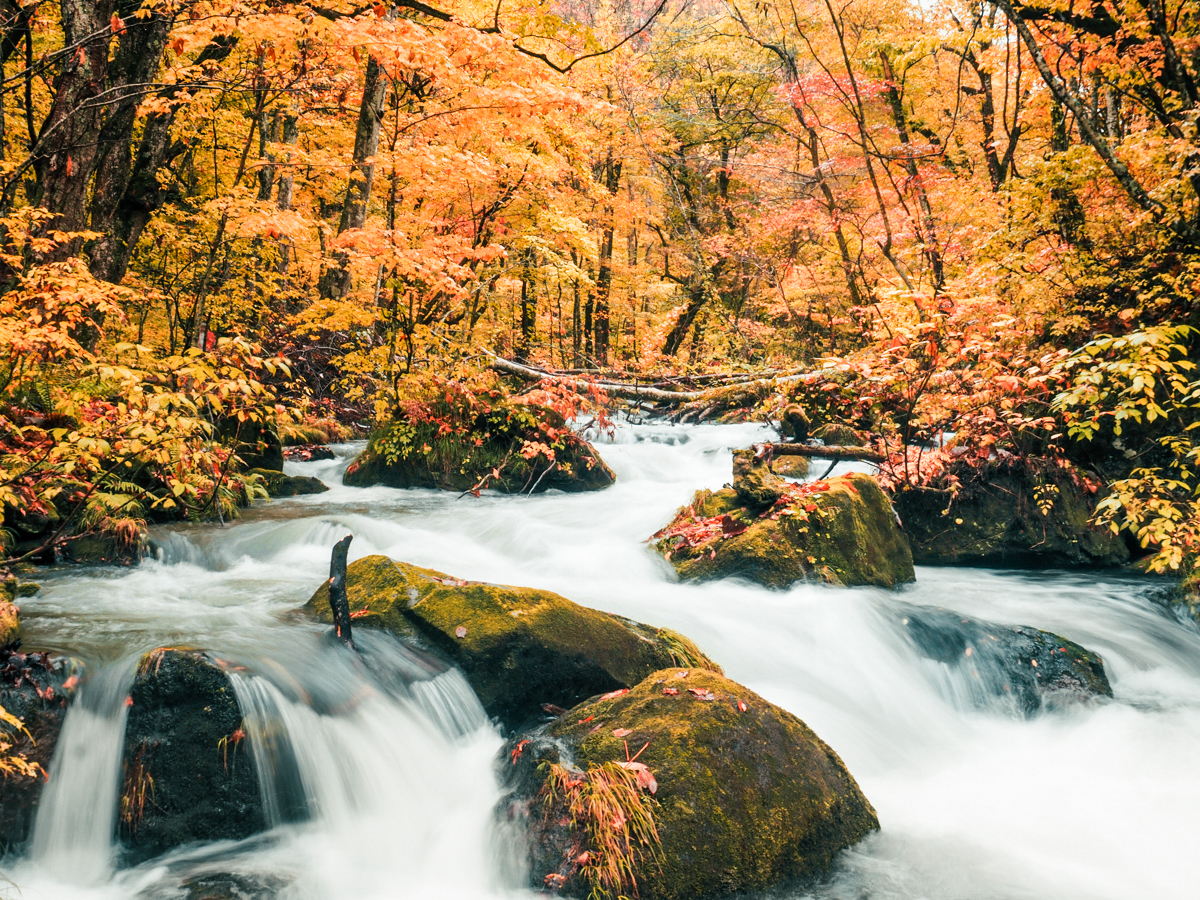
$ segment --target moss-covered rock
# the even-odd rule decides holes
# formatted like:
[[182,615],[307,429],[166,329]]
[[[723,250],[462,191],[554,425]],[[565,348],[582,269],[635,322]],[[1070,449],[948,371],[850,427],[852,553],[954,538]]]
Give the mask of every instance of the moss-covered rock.
[[1078,482],[1063,472],[1041,481],[1019,468],[994,466],[981,471],[963,470],[961,489],[955,493],[929,488],[914,488],[897,491],[892,500],[911,543],[916,564],[1053,568],[1122,566],[1129,558],[1129,551],[1122,539],[1111,531],[1088,524],[1095,504]]
[[0,648],[8,647],[16,643],[19,636],[20,627],[18,607],[8,600],[0,599]]
[[808,476],[810,469],[810,462],[808,458],[799,456],[777,456],[770,463],[771,470],[775,475],[791,478],[802,479]]
[[[512,728],[540,715],[544,704],[567,708],[592,695],[635,685],[649,673],[670,664],[718,668],[686,638],[666,629],[657,629],[584,607],[553,593],[535,589],[462,581],[436,571],[393,561],[384,556],[370,556],[350,564],[346,577],[348,599],[355,627],[380,627],[441,655],[461,667],[488,714]],[[319,588],[307,607],[325,621],[332,622],[327,583]]]
[[614,483],[616,477],[587,441],[570,431],[561,415],[547,408],[511,402],[482,408],[469,420],[444,430],[432,413],[410,414],[401,410],[392,421],[372,433],[365,451],[349,466],[342,479],[346,485],[364,487],[379,484],[398,488],[419,487],[461,491],[486,488],[507,493],[532,493],[555,489],[572,492],[602,489]]
[[909,636],[920,653],[962,673],[977,704],[987,704],[998,699],[1027,714],[1035,713],[1047,702],[1065,698],[1112,697],[1113,693],[1100,656],[1059,635],[1026,626],[1012,626],[981,621],[949,610],[902,605],[896,610]]
[[189,842],[243,839],[266,828],[257,774],[235,694],[226,672],[202,653],[165,647],[147,654],[140,662],[132,690],[125,737],[119,831],[130,861],[142,861]]
[[217,423],[217,433],[222,441],[232,446],[246,469],[267,469],[275,471],[282,471],[284,461],[283,446],[278,428],[273,424],[249,421],[240,422],[235,418],[227,418]]
[[[668,669],[652,674],[627,693],[582,704],[547,726],[510,744],[501,759],[512,790],[501,810],[526,822],[530,832],[531,880],[535,886],[556,885],[569,897],[588,897],[594,884],[595,843],[585,821],[564,815],[563,796],[548,798],[547,785],[556,765],[576,774],[565,790],[589,789],[598,770],[635,758],[647,768],[641,785],[656,782],[654,796],[644,793],[639,804],[651,812],[660,843],[655,853],[644,847],[630,858],[640,900],[692,900],[776,889],[826,873],[837,854],[879,827],[875,812],[835,752],[796,717],[716,673],[689,669]],[[610,817],[633,821],[634,809]]]
[[[741,476],[732,487],[717,492],[699,491],[690,505],[680,510],[671,524],[653,537],[654,547],[673,564],[680,577],[694,581],[738,576],[772,587],[783,587],[814,577],[834,584],[892,586],[914,580],[911,552],[886,496],[872,477],[856,473],[823,481],[795,484],[764,477],[765,466],[759,466],[753,478]],[[763,506],[776,493],[779,498]]]
[[10,751],[41,767],[41,773],[34,775],[15,773],[0,777],[0,855],[17,849],[28,840],[46,781],[46,776],[66,714],[70,693],[81,672],[80,664],[68,658],[41,653],[22,654],[13,650],[0,649],[0,706],[23,722],[25,731],[19,731],[0,722],[0,727],[12,744]]
[[273,498],[282,498],[321,493],[329,490],[328,486],[315,477],[311,476],[289,476],[277,471],[265,469],[252,469],[246,474],[254,474],[262,477],[268,494]]

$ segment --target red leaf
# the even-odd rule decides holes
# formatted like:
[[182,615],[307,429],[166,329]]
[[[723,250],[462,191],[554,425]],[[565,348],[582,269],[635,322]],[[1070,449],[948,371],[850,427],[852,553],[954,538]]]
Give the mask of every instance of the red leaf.
[[664,688],[662,694],[669,696],[674,696],[678,695],[678,689],[672,688]]
[[613,729],[613,736],[619,738],[624,737],[632,733],[632,730],[624,728]]
[[467,629],[463,626],[458,626],[455,630],[455,634],[457,638],[464,638],[467,633]]
[[748,526],[739,522],[728,515],[724,515],[721,520],[721,525],[722,533],[727,536],[733,536],[741,534],[748,530]]
[[737,707],[740,712],[744,712],[747,711],[747,706],[744,701],[738,700]]
[[620,689],[605,694],[600,697],[600,700],[607,700],[616,698],[629,692],[629,689]]
[[619,767],[635,772],[639,786],[647,790],[652,794],[656,793],[658,785],[656,780],[646,765],[642,763],[633,761],[618,762]]

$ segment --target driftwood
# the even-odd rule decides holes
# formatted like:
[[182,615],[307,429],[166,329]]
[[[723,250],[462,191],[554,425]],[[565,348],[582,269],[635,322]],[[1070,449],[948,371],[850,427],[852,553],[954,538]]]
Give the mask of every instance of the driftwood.
[[821,445],[805,443],[764,443],[753,445],[757,456],[799,456],[840,461],[861,461],[879,464],[884,462],[887,458],[885,454],[869,448],[839,445]]
[[676,405],[700,401],[735,387],[747,388],[765,385],[777,385],[801,380],[805,375],[800,374],[726,382],[716,387],[698,391],[673,391],[646,385],[631,384],[609,380],[593,380],[569,374],[552,372],[496,356],[485,350],[485,354],[491,359],[491,367],[498,371],[517,376],[529,381],[549,380],[566,385],[578,391],[585,391],[595,388],[603,390],[610,396],[634,400],[646,400],[669,405]]
[[348,551],[353,535],[348,535],[335,544],[332,551],[329,584],[329,597],[336,636],[352,649],[356,649],[352,636],[351,618],[348,603],[346,583],[346,576],[348,557]]

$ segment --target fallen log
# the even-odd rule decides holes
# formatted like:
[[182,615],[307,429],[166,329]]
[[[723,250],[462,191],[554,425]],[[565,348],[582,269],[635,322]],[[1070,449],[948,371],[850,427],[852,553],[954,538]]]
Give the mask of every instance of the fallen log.
[[566,385],[577,391],[586,391],[598,388],[613,397],[637,400],[648,400],[664,404],[675,405],[699,401],[736,387],[753,387],[763,385],[777,385],[797,381],[805,377],[805,373],[776,377],[750,379],[740,382],[728,382],[716,387],[700,391],[670,391],[659,388],[606,380],[593,380],[572,375],[548,371],[507,359],[483,350],[484,354],[490,358],[493,369],[531,381],[549,380]]
[[869,448],[840,445],[823,445],[804,443],[764,443],[754,445],[756,457],[773,456],[799,456],[840,461],[861,461],[879,464],[885,462],[887,458],[885,454]]

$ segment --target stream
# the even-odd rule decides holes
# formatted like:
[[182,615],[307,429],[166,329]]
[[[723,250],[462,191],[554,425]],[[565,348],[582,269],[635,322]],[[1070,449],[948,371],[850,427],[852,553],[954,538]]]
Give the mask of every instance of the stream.
[[[332,487],[324,494],[260,504],[231,526],[176,526],[155,533],[161,557],[131,569],[62,569],[45,573],[41,594],[21,601],[24,643],[85,659],[91,672],[72,703],[27,855],[4,866],[0,895],[29,900],[170,900],[185,877],[230,872],[274,886],[280,900],[530,897],[515,840],[492,817],[501,791],[492,762],[503,741],[456,670],[435,675],[389,635],[357,631],[363,661],[324,638],[325,629],[295,613],[328,574],[330,548],[352,532],[351,560],[377,552],[467,579],[548,588],[579,603],[682,632],[725,668],[726,675],[799,716],[839,754],[879,814],[882,830],[844,853],[830,881],[786,896],[791,900],[1194,899],[1200,871],[1200,627],[1180,622],[1152,599],[1157,583],[1125,574],[917,568],[917,583],[895,592],[804,584],[782,592],[730,581],[685,586],[644,543],[698,487],[717,488],[731,479],[731,449],[774,434],[758,426],[680,426],[624,425],[596,446],[619,478],[615,487],[596,493],[466,497],[438,491],[344,488],[340,475],[360,446],[340,446],[337,460],[287,465],[288,474],[316,475]],[[117,868],[113,837],[126,695],[137,657],[164,644],[202,647],[246,668],[235,680],[275,828],[249,841],[185,848],[132,868]],[[1116,699],[1067,704],[1027,718],[1002,704],[980,704],[957,672],[919,655],[892,605],[898,601],[1057,632],[1101,655]]]

